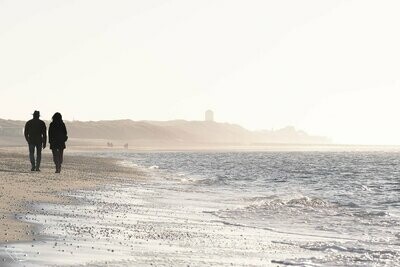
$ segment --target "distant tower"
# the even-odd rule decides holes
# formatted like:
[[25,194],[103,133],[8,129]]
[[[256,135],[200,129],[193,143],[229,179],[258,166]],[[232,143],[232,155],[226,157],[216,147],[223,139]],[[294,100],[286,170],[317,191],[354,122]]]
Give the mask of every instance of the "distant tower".
[[207,110],[205,113],[205,121],[212,122],[214,121],[214,112],[211,110]]

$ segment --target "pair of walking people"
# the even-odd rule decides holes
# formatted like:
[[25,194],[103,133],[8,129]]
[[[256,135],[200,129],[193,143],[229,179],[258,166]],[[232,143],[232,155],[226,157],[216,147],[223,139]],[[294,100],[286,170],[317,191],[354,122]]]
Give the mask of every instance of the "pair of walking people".
[[[30,161],[32,166],[31,171],[40,171],[41,155],[42,148],[45,149],[47,141],[46,125],[40,118],[40,111],[34,111],[33,115],[33,119],[29,120],[26,124],[24,129],[24,133],[26,141],[28,142],[29,148]],[[56,173],[60,173],[63,160],[63,152],[66,147],[64,143],[68,140],[67,131],[65,125],[62,119],[62,115],[58,112],[53,115],[52,120],[49,127],[48,137],[49,137],[50,148],[52,151],[53,156],[53,160],[55,164],[56,169]],[[35,149],[36,151],[36,160],[35,157]]]

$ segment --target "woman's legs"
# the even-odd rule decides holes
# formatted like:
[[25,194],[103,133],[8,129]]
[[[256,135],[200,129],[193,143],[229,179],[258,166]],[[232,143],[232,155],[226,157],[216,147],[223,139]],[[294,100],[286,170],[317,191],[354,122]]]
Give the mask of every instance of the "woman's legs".
[[56,173],[59,173],[60,171],[60,165],[61,167],[60,158],[60,149],[52,149],[53,156],[53,160],[56,167]]
[[60,173],[61,169],[61,165],[63,162],[63,150],[65,149],[59,149],[59,169],[58,169]]

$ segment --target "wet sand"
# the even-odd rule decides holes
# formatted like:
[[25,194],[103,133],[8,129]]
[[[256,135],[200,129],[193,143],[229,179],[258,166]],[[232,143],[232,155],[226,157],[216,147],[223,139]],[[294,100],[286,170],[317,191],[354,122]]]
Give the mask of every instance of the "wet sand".
[[41,167],[41,172],[31,172],[29,159],[26,151],[21,149],[0,149],[0,243],[8,243],[20,241],[29,241],[34,239],[37,234],[33,224],[26,223],[20,220],[21,214],[32,213],[30,206],[35,203],[51,202],[52,203],[70,203],[74,200],[64,195],[58,193],[78,189],[86,189],[95,188],[109,183],[113,184],[130,180],[139,179],[142,174],[134,169],[117,165],[117,160],[113,159],[100,158],[71,155],[66,151],[63,167],[61,174],[56,174],[49,149],[44,150]]

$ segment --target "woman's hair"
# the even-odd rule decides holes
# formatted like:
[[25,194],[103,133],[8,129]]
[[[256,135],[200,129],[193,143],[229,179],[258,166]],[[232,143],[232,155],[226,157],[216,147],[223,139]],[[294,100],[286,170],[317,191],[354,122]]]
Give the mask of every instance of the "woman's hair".
[[53,116],[52,118],[53,122],[62,122],[62,115],[58,112],[56,112]]

